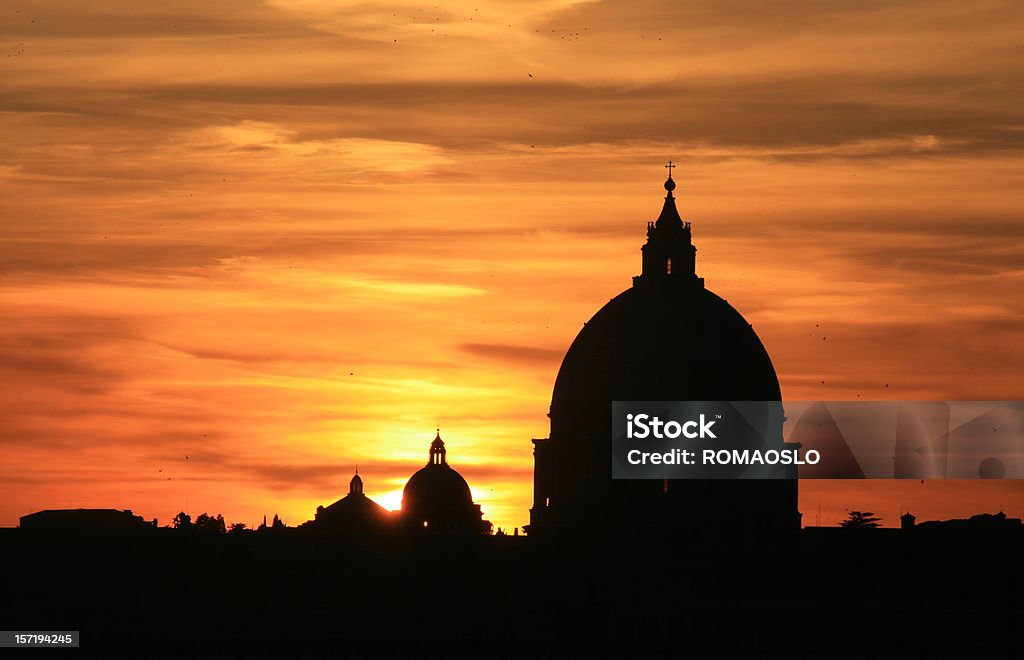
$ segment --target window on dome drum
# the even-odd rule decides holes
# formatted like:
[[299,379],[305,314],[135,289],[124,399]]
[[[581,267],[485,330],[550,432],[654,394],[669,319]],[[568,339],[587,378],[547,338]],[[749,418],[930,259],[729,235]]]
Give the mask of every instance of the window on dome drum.
[[550,497],[546,497],[545,500],[545,507],[549,507],[550,505]]
[[672,274],[672,262],[671,258],[668,258],[666,264],[666,274]]

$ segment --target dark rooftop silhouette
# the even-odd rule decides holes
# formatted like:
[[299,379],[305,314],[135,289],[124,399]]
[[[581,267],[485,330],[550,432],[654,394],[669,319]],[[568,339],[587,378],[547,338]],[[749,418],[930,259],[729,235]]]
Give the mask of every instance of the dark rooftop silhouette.
[[317,507],[314,520],[307,524],[321,532],[348,534],[359,534],[378,533],[386,531],[395,524],[393,514],[365,495],[363,481],[359,475],[358,468],[350,481],[348,494],[330,505]]

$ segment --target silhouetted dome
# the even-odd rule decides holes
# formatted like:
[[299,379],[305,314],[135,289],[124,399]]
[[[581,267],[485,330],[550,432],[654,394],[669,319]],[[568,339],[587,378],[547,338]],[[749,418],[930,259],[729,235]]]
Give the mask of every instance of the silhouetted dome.
[[402,516],[408,526],[419,528],[427,528],[432,531],[480,533],[481,511],[473,502],[469,485],[461,475],[447,464],[445,446],[438,433],[430,447],[428,464],[412,475],[404,488],[402,500]]
[[447,464],[445,446],[438,432],[429,449],[429,460],[426,466],[413,474],[404,488],[402,502],[402,510],[404,514],[412,514],[420,517],[424,520],[429,520],[430,514],[455,510],[472,505],[472,495],[468,484],[462,476]]
[[[535,490],[531,521],[533,530],[646,525],[653,528],[708,529],[710,518],[725,526],[738,513],[758,521],[742,525],[749,530],[759,525],[791,528],[798,523],[795,480],[773,484],[697,482],[669,484],[658,480],[611,480],[611,409],[613,401],[782,401],[779,382],[768,353],[749,323],[725,300],[704,288],[704,279],[697,277],[690,223],[681,220],[672,191],[676,181],[668,179],[663,207],[657,219],[647,223],[647,241],[642,247],[642,274],[633,278],[633,286],[609,301],[586,323],[568,349],[555,380],[550,408],[551,432],[549,438],[535,440]],[[781,423],[768,440],[782,448]]]
[[[647,400],[781,400],[778,380],[770,358],[755,332],[742,316],[722,298],[700,286],[641,286],[637,285],[612,299],[585,325],[569,348],[556,378],[551,404],[552,432],[557,434],[561,423],[578,424],[580,415],[590,415],[596,407],[608,407],[612,401]],[[610,443],[608,428],[604,428],[601,437]]]
[[403,510],[410,508],[425,508],[429,509],[457,507],[473,504],[469,485],[460,474],[448,465],[430,465],[422,468],[412,475],[407,483],[403,492]]

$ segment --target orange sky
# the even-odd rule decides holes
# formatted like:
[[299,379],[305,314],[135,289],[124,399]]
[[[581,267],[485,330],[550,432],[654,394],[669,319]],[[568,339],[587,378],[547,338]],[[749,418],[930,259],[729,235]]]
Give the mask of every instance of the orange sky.
[[[534,0],[432,4],[301,0],[147,3],[126,0],[10,1],[0,7],[0,500],[0,526],[36,509],[72,506],[129,508],[165,523],[179,510],[219,512],[250,525],[276,512],[293,525],[342,495],[357,463],[370,496],[396,507],[405,479],[425,462],[435,425],[440,423],[451,463],[466,476],[489,518],[505,528],[526,524],[532,485],[531,437],[545,437],[551,386],[561,357],[583,322],[638,274],[645,223],[660,211],[664,160],[678,161],[680,210],[694,225],[699,274],[753,323],[775,362],[787,399],[1024,399],[1024,245],[1021,214],[1024,185],[1024,6],[1010,2],[577,2]],[[873,509],[892,525],[901,507],[927,519],[995,510],[1024,515],[1022,483],[801,483],[805,522],[835,523],[847,508]]]

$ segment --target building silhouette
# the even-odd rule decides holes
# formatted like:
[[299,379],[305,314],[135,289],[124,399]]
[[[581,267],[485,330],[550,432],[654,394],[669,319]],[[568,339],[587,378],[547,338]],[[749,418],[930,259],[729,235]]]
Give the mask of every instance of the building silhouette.
[[[693,540],[731,539],[799,530],[796,480],[611,480],[611,403],[617,401],[778,401],[781,408],[781,390],[771,359],[751,325],[727,302],[704,287],[704,279],[697,276],[690,223],[681,220],[673,193],[676,186],[670,164],[663,207],[658,219],[647,224],[647,241],[642,247],[642,273],[633,278],[633,286],[611,300],[584,325],[563,359],[551,396],[549,438],[533,439],[535,460],[534,493],[529,535],[554,536],[606,532],[623,539],[639,533],[665,535]],[[783,449],[782,414],[770,434],[771,448]]]
[[490,534],[491,523],[483,519],[480,505],[473,502],[470,487],[464,478],[448,464],[446,449],[438,431],[430,446],[428,463],[411,476],[403,491],[401,513],[403,525],[407,530],[435,534]]
[[393,515],[389,511],[365,495],[363,483],[357,469],[350,482],[348,495],[329,505],[317,507],[314,520],[307,524],[320,532],[339,533],[378,533],[388,530],[393,524]]
[[157,520],[147,521],[140,516],[134,515],[132,510],[100,509],[80,509],[43,510],[20,517],[20,528],[32,533],[40,533],[64,535],[91,534],[108,534],[129,533],[157,527]]
[[268,526],[266,515],[264,515],[263,521],[256,529],[257,532],[265,532],[270,531],[275,532],[286,529],[288,528],[281,519],[278,514],[274,514],[272,521]]
[[1020,518],[1011,518],[1001,511],[994,514],[985,513],[973,515],[966,519],[956,519],[933,521],[927,521],[914,525],[914,531],[927,533],[962,534],[975,536],[993,533],[1002,534],[1006,533],[1020,535],[1024,534],[1024,521]]

